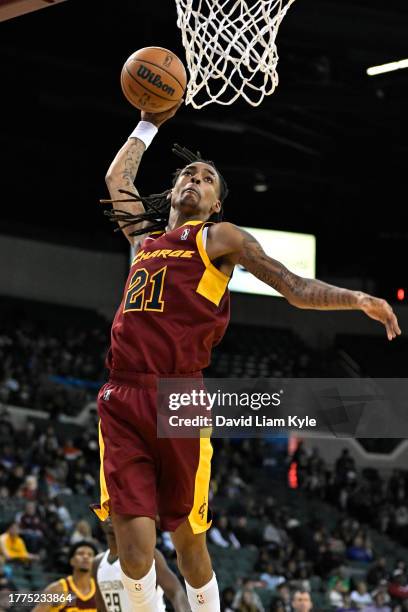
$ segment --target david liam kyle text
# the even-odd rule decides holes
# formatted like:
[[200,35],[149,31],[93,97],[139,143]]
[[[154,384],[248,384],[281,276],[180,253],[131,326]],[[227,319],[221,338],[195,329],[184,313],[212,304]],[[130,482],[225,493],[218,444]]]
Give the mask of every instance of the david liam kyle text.
[[205,416],[197,416],[190,418],[181,417],[177,415],[173,415],[169,417],[169,425],[172,427],[199,427],[240,428],[263,427],[304,429],[317,426],[317,420],[308,416],[303,417],[299,417],[295,415],[289,415],[284,418],[274,418],[258,415],[252,415],[229,418],[221,415],[217,415],[213,417]]

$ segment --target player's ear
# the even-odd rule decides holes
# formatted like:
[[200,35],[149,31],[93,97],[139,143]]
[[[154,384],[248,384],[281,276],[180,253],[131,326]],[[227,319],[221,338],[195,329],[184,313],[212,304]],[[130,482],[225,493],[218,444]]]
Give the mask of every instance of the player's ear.
[[220,200],[216,200],[212,207],[212,213],[219,213],[221,209],[221,202]]
[[171,200],[172,194],[172,190],[169,190],[166,196],[166,200]]

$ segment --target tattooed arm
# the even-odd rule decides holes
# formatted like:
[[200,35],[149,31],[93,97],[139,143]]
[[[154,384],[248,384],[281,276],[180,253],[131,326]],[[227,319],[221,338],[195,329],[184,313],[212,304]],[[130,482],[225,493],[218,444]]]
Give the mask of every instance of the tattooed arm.
[[[119,192],[120,188],[133,193],[139,195],[134,183],[145,148],[144,143],[137,138],[130,138],[119,151],[110,166],[105,178],[106,183],[112,200],[117,200],[126,199],[126,195]],[[141,112],[141,120],[149,122],[159,128],[162,124],[174,115],[180,106],[182,102],[167,111],[160,113],[153,113]],[[119,202],[113,203],[113,208],[131,213],[133,215],[139,214],[144,212],[144,208],[142,203],[137,201],[123,203]],[[131,234],[135,228],[132,226],[122,229],[125,235],[134,248],[140,243],[141,236],[132,237]],[[145,227],[149,224],[145,223],[138,227]],[[119,223],[120,226],[124,224]]]
[[[144,143],[140,140],[136,138],[130,138],[119,151],[113,161],[106,175],[105,180],[112,200],[118,200],[125,199],[127,196],[119,192],[120,189],[124,189],[137,195],[139,195],[137,190],[134,185],[134,182],[145,147]],[[141,202],[116,202],[112,204],[114,209],[128,212],[134,215],[144,212],[144,208]],[[140,236],[134,237],[130,235],[135,228],[131,226],[123,229],[124,234],[132,245],[135,247],[140,240]],[[124,224],[119,223],[120,227]]]
[[282,264],[266,255],[261,246],[253,236],[229,223],[220,223],[211,227],[208,235],[207,250],[210,260],[218,260],[222,269],[226,266],[242,265],[255,276],[282,294],[290,304],[299,308],[327,310],[339,310],[350,309],[361,310],[370,317],[381,322],[385,327],[389,341],[401,333],[396,317],[391,307],[386,301],[369,295],[359,291],[354,291],[330,285],[318,280],[301,277],[291,272]]

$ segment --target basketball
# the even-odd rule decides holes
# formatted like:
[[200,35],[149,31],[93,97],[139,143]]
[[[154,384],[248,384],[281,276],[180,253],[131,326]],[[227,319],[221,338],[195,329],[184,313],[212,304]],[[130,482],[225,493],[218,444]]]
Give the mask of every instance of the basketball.
[[153,113],[165,111],[174,106],[182,97],[186,88],[187,76],[183,63],[175,54],[165,48],[157,47],[146,47],[135,52],[126,60],[121,73],[121,85],[123,93],[129,102],[138,109]]

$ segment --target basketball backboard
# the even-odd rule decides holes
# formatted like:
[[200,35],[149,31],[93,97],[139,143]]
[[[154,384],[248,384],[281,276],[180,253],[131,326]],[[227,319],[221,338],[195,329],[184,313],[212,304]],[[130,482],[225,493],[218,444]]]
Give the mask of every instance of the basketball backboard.
[[0,22],[44,8],[66,1],[67,0],[0,0]]

